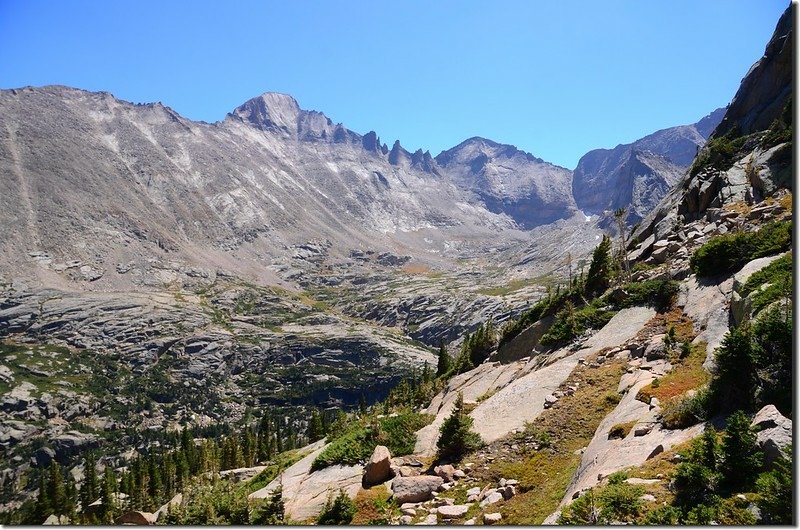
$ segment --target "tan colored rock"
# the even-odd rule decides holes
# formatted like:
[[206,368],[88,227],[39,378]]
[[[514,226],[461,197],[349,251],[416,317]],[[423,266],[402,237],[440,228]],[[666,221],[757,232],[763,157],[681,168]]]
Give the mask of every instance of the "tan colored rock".
[[502,513],[488,513],[484,514],[483,520],[485,524],[489,525],[499,523],[502,519]]
[[434,467],[434,473],[448,483],[453,481],[456,470],[453,465],[448,464],[442,465]]
[[115,524],[120,525],[130,524],[135,525],[151,525],[156,523],[156,518],[155,514],[148,512],[132,511],[124,514],[116,519]]
[[391,455],[389,449],[385,446],[380,445],[375,448],[369,461],[365,467],[362,482],[365,488],[367,487],[385,482],[392,476],[391,463]]

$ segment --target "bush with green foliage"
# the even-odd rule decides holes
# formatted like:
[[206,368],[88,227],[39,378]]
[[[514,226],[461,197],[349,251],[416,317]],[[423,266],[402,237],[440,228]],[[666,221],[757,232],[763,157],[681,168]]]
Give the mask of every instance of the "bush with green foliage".
[[751,260],[783,252],[790,247],[792,238],[792,221],[773,221],[762,226],[759,230],[752,232],[739,232],[718,236],[710,240],[695,251],[690,260],[690,265],[693,271],[700,277],[716,276],[736,272]]
[[747,136],[740,136],[732,131],[724,136],[709,140],[694,160],[690,170],[690,175],[694,176],[704,169],[712,168],[720,171],[724,171],[730,168],[736,160],[736,156],[747,140]]
[[591,489],[582,495],[563,508],[557,520],[557,524],[562,525],[570,525],[581,526],[605,524],[607,522],[601,516],[601,511],[598,505],[594,490]]
[[768,131],[761,140],[761,144],[762,148],[767,149],[779,144],[792,141],[793,127],[793,103],[792,98],[790,95],[781,113],[772,123]]
[[416,439],[415,432],[432,421],[432,416],[411,412],[404,412],[396,416],[381,418],[373,417],[359,421],[350,421],[350,425],[328,445],[324,451],[318,455],[312,464],[311,469],[317,470],[334,465],[354,465],[367,461],[377,445],[386,445],[392,454],[397,455],[410,454],[413,450]]
[[472,431],[473,419],[464,410],[463,394],[459,392],[456,398],[451,414],[444,421],[440,429],[440,436],[437,442],[438,454],[440,458],[458,462],[468,453],[481,447],[482,441],[479,435]]
[[759,494],[758,505],[760,509],[762,522],[766,524],[785,525],[793,525],[793,492],[792,463],[790,459],[781,456],[774,463],[774,469],[762,474],[756,481],[756,490]]
[[753,324],[747,323],[728,331],[716,353],[717,370],[711,381],[711,397],[708,404],[712,411],[727,411],[735,409],[753,410],[769,403],[774,404],[782,414],[792,416],[792,339],[793,327],[791,310],[775,306],[762,312]]
[[324,507],[317,520],[317,524],[322,525],[349,525],[356,513],[356,508],[355,504],[345,491],[341,490],[335,498],[329,497]]
[[753,303],[752,310],[755,315],[770,304],[785,297],[791,297],[793,278],[793,263],[791,253],[787,253],[760,270],[750,276],[741,290],[741,296],[745,297],[753,293]]

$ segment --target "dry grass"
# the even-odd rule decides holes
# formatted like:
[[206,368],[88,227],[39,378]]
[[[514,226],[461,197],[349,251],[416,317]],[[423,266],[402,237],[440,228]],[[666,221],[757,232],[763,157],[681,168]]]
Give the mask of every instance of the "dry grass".
[[751,210],[751,206],[749,206],[746,202],[742,201],[737,201],[723,205],[723,210],[734,212],[745,216],[749,214]]
[[422,264],[416,263],[409,263],[401,267],[403,271],[409,274],[418,275],[428,275],[431,271],[430,267]]
[[520,482],[520,493],[500,507],[504,524],[517,524],[538,525],[557,508],[582,457],[574,453],[588,444],[602,420],[615,406],[617,400],[607,399],[608,395],[615,392],[625,366],[623,361],[613,361],[594,369],[582,365],[576,368],[561,388],[578,383],[578,390],[571,396],[565,396],[529,424],[526,435],[546,433],[551,441],[550,447],[524,456],[520,461],[495,463],[490,470],[495,477],[517,478]]
[[356,507],[356,513],[351,523],[353,525],[360,525],[375,524],[387,517],[390,504],[388,501],[391,496],[391,492],[383,485],[379,485],[368,489],[361,489],[354,500]]
[[673,369],[663,377],[642,388],[637,395],[637,399],[646,403],[653,397],[658,398],[661,403],[665,403],[684,394],[690,390],[697,390],[709,381],[710,377],[709,373],[702,367],[706,357],[706,342],[701,342],[691,346],[690,353],[686,358],[678,360]]
[[612,426],[609,432],[609,439],[616,438],[625,438],[630,432],[637,421],[632,421],[630,422],[622,423]]

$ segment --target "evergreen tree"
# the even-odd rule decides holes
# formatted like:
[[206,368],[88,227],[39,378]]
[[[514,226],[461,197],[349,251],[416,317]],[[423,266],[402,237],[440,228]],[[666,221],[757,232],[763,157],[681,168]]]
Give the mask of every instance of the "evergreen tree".
[[48,474],[43,471],[39,475],[39,480],[38,495],[35,510],[36,515],[39,520],[39,523],[43,522],[53,511],[53,506],[49,495],[48,478]]
[[257,525],[281,525],[286,524],[284,517],[284,505],[282,497],[282,490],[279,486],[272,493],[269,498],[262,506],[255,510],[250,522],[250,524]]
[[318,440],[324,437],[324,429],[322,423],[322,419],[320,413],[315,407],[311,412],[311,416],[309,421],[308,432],[308,436],[309,442],[313,442]]
[[459,460],[469,452],[478,448],[483,444],[479,435],[471,430],[473,424],[473,420],[469,415],[464,412],[463,393],[459,392],[456,398],[451,415],[444,421],[440,429],[440,436],[437,442],[440,457],[455,460]]
[[608,236],[604,235],[600,244],[595,248],[590,265],[585,284],[585,291],[587,296],[591,298],[603,293],[608,287],[610,283],[612,266],[611,253],[611,240]]
[[345,525],[350,524],[356,512],[356,508],[355,504],[343,490],[340,490],[335,499],[329,498],[318,519],[316,524],[323,525]]
[[728,419],[722,443],[722,461],[720,465],[724,485],[731,491],[748,491],[754,482],[761,463],[762,455],[756,443],[756,435],[751,426],[749,418],[741,411],[736,411]]
[[715,405],[721,410],[752,409],[753,401],[757,386],[757,379],[750,325],[746,324],[732,329],[724,336],[721,346],[716,353],[717,372],[711,384],[712,393]]
[[88,506],[98,498],[99,492],[99,485],[96,467],[96,458],[93,452],[89,452],[84,461],[84,473],[85,477],[80,491],[81,495],[81,503],[84,508]]
[[47,496],[52,513],[58,515],[67,515],[68,513],[65,486],[65,479],[60,465],[54,459],[50,465],[48,473]]
[[100,496],[102,504],[102,523],[109,524],[112,522],[117,511],[116,498],[117,482],[113,472],[109,466],[105,467]]
[[449,372],[451,368],[452,362],[450,357],[445,346],[444,341],[440,341],[437,363],[437,369],[436,376],[439,377],[443,376]]

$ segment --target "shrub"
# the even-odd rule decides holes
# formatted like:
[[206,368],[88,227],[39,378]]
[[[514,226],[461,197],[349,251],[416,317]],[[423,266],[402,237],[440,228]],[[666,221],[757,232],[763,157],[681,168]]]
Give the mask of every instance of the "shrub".
[[463,394],[460,391],[454,404],[452,413],[443,423],[440,429],[440,436],[437,442],[440,457],[455,460],[459,460],[469,452],[478,449],[482,444],[480,437],[477,433],[471,431],[473,419],[464,412]]
[[670,429],[682,429],[696,424],[708,418],[708,411],[709,393],[706,389],[702,389],[692,396],[684,395],[676,397],[664,403],[662,411],[662,422],[665,428]]
[[690,260],[690,265],[693,271],[700,277],[728,274],[736,271],[753,259],[775,254],[787,250],[791,243],[791,221],[773,221],[762,226],[757,232],[739,232],[715,237],[703,245],[694,252]]
[[756,482],[756,490],[759,495],[758,505],[760,509],[762,522],[766,524],[789,525],[793,523],[793,486],[791,461],[781,456],[774,463],[774,469],[761,475]]
[[717,507],[717,515],[715,519],[720,525],[729,526],[733,526],[752,525],[756,524],[756,518],[747,508],[749,501],[734,497],[723,499]]
[[635,421],[624,423],[613,425],[609,431],[608,439],[621,439],[626,437],[630,432],[633,427],[636,423]]
[[317,524],[322,525],[349,525],[356,513],[356,505],[344,490],[340,490],[338,495],[333,500],[330,496],[327,502],[317,520]]
[[611,483],[609,478],[609,485],[605,487],[599,495],[602,508],[600,515],[602,519],[618,521],[631,521],[636,518],[640,514],[642,506],[642,501],[638,498],[645,493],[644,487],[629,484],[623,481]]
[[611,277],[612,262],[611,253],[611,240],[608,236],[604,235],[600,244],[595,248],[587,275],[585,285],[585,293],[591,298],[603,292],[608,288]]
[[[792,281],[792,255],[787,253],[764,268],[752,274],[743,287],[741,294],[745,296],[755,292],[753,296],[753,311],[756,315],[765,307],[771,303],[791,293]],[[761,288],[769,283],[767,288]]]
[[752,326],[752,335],[755,345],[754,350],[758,383],[760,389],[757,401],[759,405],[769,403],[774,404],[782,414],[791,417],[793,408],[792,389],[792,347],[793,327],[792,314],[791,310],[784,311],[781,307],[776,306],[763,312]]
[[647,281],[627,283],[621,287],[628,295],[621,303],[617,304],[617,308],[621,309],[638,305],[650,305],[662,313],[672,307],[680,289],[680,285],[677,281],[671,280],[647,280]]
[[679,519],[681,514],[679,510],[672,506],[664,505],[665,506],[660,506],[646,515],[642,524],[649,525],[672,526],[679,524]]
[[603,524],[598,506],[596,505],[594,491],[590,489],[567,506],[563,508],[557,520],[557,524],[562,525],[592,525]]
[[717,509],[715,505],[703,504],[698,504],[689,511],[684,521],[685,524],[692,525],[701,525],[706,526],[714,522],[717,516]]
[[673,481],[673,486],[675,490],[675,504],[686,508],[711,500],[713,497],[717,482],[717,476],[713,471],[699,463],[688,461],[679,464],[676,470]]
[[711,139],[701,151],[695,159],[690,169],[690,175],[695,177],[702,169],[712,168],[720,171],[724,171],[728,169],[733,165],[737,154],[747,140],[746,136],[733,137],[735,133],[731,132],[722,137]]
[[756,435],[751,426],[749,418],[741,411],[736,411],[728,419],[721,447],[722,459],[719,466],[722,476],[724,486],[731,491],[747,491],[749,487],[753,485],[759,469],[761,465],[762,455],[756,443]]
[[713,403],[717,410],[745,409],[749,410],[752,406],[757,385],[755,358],[750,326],[744,325],[728,331],[724,337],[721,345],[716,352],[717,371],[711,383],[711,388]]

